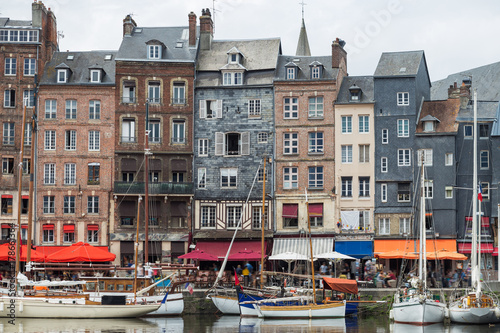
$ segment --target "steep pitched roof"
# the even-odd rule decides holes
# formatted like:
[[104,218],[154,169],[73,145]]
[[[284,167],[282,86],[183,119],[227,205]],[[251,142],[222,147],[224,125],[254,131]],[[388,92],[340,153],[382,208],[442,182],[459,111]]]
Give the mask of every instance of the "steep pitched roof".
[[6,27],[14,28],[12,27],[23,28],[27,28],[32,26],[32,21],[30,20],[12,20],[8,18],[3,17],[1,18],[0,19],[0,27]]
[[297,42],[296,56],[311,56],[310,48],[309,46],[306,28],[304,19],[302,19],[302,23],[299,35],[298,44]]
[[[477,101],[477,117],[478,121],[495,121],[496,119],[497,110],[499,103],[498,101]],[[466,106],[465,108],[461,108],[459,112],[457,117],[457,121],[468,122],[473,122],[473,104],[471,103]]]
[[334,104],[355,104],[352,102],[350,102],[350,95],[349,88],[354,85],[360,88],[362,92],[361,99],[356,104],[369,103],[374,103],[374,89],[373,76],[345,76],[343,80],[337,96],[337,100]]
[[313,63],[317,63],[323,66],[322,79],[336,79],[338,74],[338,68],[332,68],[332,56],[311,56],[305,57],[285,55],[280,55],[278,58],[278,63],[277,67],[275,80],[286,80],[286,66],[294,66],[298,67],[297,77],[296,77],[295,81],[300,80],[311,80],[311,74],[310,76],[311,66]]
[[400,76],[416,76],[420,67],[425,60],[424,51],[409,51],[407,52],[396,52],[382,53],[382,54],[374,74],[375,77]]
[[[452,99],[434,101],[424,101],[420,114],[420,118],[415,129],[417,134],[456,133],[458,130],[458,122],[456,121],[460,108],[460,98]],[[424,121],[439,121],[434,132],[423,132],[424,125]]]

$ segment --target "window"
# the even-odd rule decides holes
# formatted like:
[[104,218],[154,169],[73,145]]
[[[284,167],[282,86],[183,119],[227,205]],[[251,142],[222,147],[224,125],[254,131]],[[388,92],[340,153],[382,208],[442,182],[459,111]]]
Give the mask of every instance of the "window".
[[76,119],[77,105],[77,101],[75,100],[66,100],[66,111],[65,115],[66,119]]
[[452,166],[454,161],[453,160],[453,153],[446,153],[445,156],[445,166]]
[[482,139],[488,139],[489,133],[489,125],[487,124],[479,124],[479,138]]
[[464,137],[467,138],[472,138],[473,136],[473,126],[471,125],[464,125]]
[[370,145],[359,145],[359,162],[362,163],[369,163],[370,161]]
[[183,120],[174,120],[172,126],[172,134],[173,132],[172,141],[174,143],[185,143],[185,121]]
[[10,157],[3,157],[2,160],[2,173],[5,174],[13,174],[14,172],[14,158]]
[[389,140],[388,133],[388,129],[382,129],[382,144],[388,144]]
[[370,197],[370,178],[368,177],[359,177],[359,197],[362,198],[366,198]]
[[4,93],[4,107],[15,107],[16,93],[17,92],[13,89],[6,89]]
[[286,228],[297,228],[298,226],[298,204],[283,204],[282,214],[283,220],[283,227]]
[[348,198],[352,197],[352,177],[341,177],[341,197]]
[[88,163],[88,185],[95,185],[99,184],[100,180],[100,163],[92,162],[93,163]]
[[409,137],[409,120],[407,119],[399,119],[397,120],[398,128],[398,137]]
[[24,131],[25,129],[24,138],[24,145],[28,146],[31,145],[32,141],[32,124],[31,122],[27,122],[26,124],[25,122],[25,126]]
[[223,118],[222,117],[222,100],[200,100],[200,118],[205,119]]
[[224,188],[236,188],[237,186],[237,168],[222,168],[220,169],[221,183],[221,187]]
[[314,167],[309,167],[309,173],[308,188],[313,189],[322,189],[323,187],[323,167],[321,166],[316,166]]
[[88,150],[91,151],[99,151],[100,149],[100,131],[89,131],[89,135]]
[[122,101],[124,103],[135,103],[136,101],[135,90],[136,92],[136,82],[134,81],[125,81],[123,82]]
[[347,134],[352,133],[352,116],[342,116],[341,118],[342,130],[342,134]]
[[453,197],[453,186],[446,186],[445,189],[445,198],[448,199],[452,199]]
[[98,214],[99,212],[99,197],[97,196],[88,196],[87,212],[90,214]]
[[17,63],[17,59],[15,58],[5,58],[5,69],[4,74],[7,75],[16,75]]
[[370,212],[368,211],[359,211],[359,230],[370,230]]
[[388,218],[380,218],[379,221],[379,235],[389,235],[390,233],[390,219]]
[[98,243],[99,239],[99,226],[94,224],[91,224],[87,226],[87,242],[90,243]]
[[199,168],[198,171],[198,188],[201,189],[205,189],[206,187],[206,168]]
[[57,72],[57,82],[60,83],[66,83],[68,79],[68,70],[66,69],[58,69]]
[[237,228],[240,220],[241,219],[242,207],[240,206],[228,206],[227,209],[227,228]]
[[431,149],[419,149],[417,152],[418,165],[421,166],[422,164],[422,160],[423,158],[424,166],[432,166],[433,164],[433,150]]
[[249,100],[248,103],[248,116],[251,117],[261,117],[261,100],[259,99],[255,99],[257,100]]
[[489,151],[484,150],[480,152],[480,169],[489,169]]
[[44,146],[44,150],[55,150],[56,148],[56,131],[54,130],[46,130],[45,133],[45,139]]
[[[263,182],[264,180],[264,172],[263,167],[260,167],[258,171],[257,180],[259,182]],[[269,177],[270,172],[270,168],[268,167],[267,166],[266,173],[266,182],[269,182],[270,176]]]
[[298,98],[296,97],[288,97],[284,98],[284,119],[298,119]]
[[9,41],[13,42],[17,42],[19,39],[18,40],[19,32],[18,30],[11,30],[10,32],[10,36]]
[[226,72],[224,73],[223,74],[223,85],[242,85],[242,79],[243,73],[239,72]]
[[369,133],[369,116],[367,115],[362,115],[358,117],[359,121],[359,133],[365,134],[363,133]]
[[[150,171],[149,174],[149,181],[152,183],[158,183],[160,180],[160,171]],[[184,174],[182,173],[173,172],[173,182],[183,182],[183,180]]]
[[215,228],[216,226],[216,207],[214,206],[201,206],[201,219],[200,224],[201,222],[201,228]]
[[289,80],[294,80],[296,75],[296,68],[294,67],[288,67],[286,68],[287,78]]
[[172,104],[186,104],[185,91],[185,83],[183,82],[174,82],[173,85],[173,99]]
[[433,197],[433,180],[427,180],[425,181],[424,182],[424,197],[427,199],[432,199]]
[[410,149],[398,149],[398,166],[410,166],[411,164],[411,160]]
[[259,132],[258,135],[258,143],[260,144],[269,142],[268,141],[268,133],[266,132]]
[[160,59],[161,57],[161,46],[159,45],[148,45],[148,59]]
[[36,59],[32,58],[25,58],[24,61],[24,75],[27,76],[31,76],[35,75],[36,67]]
[[323,132],[310,132],[309,135],[309,145],[308,152],[311,153],[316,153],[323,154],[324,145],[323,138]]
[[322,68],[318,67],[315,66],[311,68],[311,78],[313,79],[317,79],[321,77],[321,69]]
[[298,187],[298,168],[296,167],[284,167],[283,170],[283,188],[286,189],[297,189]]
[[[254,229],[261,230],[262,226],[261,221],[262,223],[262,206],[252,206],[252,229]],[[268,208],[269,207],[265,206],[264,223],[264,229],[268,229]]]
[[64,166],[64,184],[67,185],[75,185],[76,183],[76,164],[74,163],[66,163]]
[[431,132],[435,131],[434,125],[435,123],[435,121],[425,121],[423,124],[423,131],[426,132]]
[[74,214],[75,212],[75,196],[64,196],[63,209],[63,213],[66,214]]
[[160,143],[161,141],[161,123],[159,119],[150,119],[148,124],[149,134],[148,136],[149,142],[154,143]]
[[387,202],[387,184],[383,183],[385,184],[381,184],[381,202]]
[[57,101],[55,100],[47,99],[49,100],[45,100],[45,119],[56,119],[57,103]]
[[352,163],[352,145],[342,145],[341,148],[341,162],[344,163]]
[[23,174],[29,174],[31,171],[31,159],[29,158],[23,158],[23,162],[22,169]]
[[73,243],[74,241],[74,225],[63,225],[63,242],[68,243]]
[[30,89],[28,90],[24,90],[23,93],[23,105],[26,105],[26,107],[31,108],[35,107],[34,106],[34,90]]
[[93,69],[91,70],[90,71],[90,82],[97,83],[101,82],[101,70],[97,69]]
[[387,173],[388,171],[388,161],[387,157],[381,157],[381,172],[383,173]]
[[311,118],[323,118],[324,114],[323,99],[323,97],[309,97],[309,108],[308,117]]
[[53,243],[54,241],[54,225],[43,225],[43,242],[48,243]]
[[481,192],[483,200],[489,200],[489,183],[487,182],[482,182],[480,183],[481,185],[479,190],[481,191]]
[[284,149],[283,154],[285,155],[298,154],[298,133],[284,133],[284,142],[283,147]]
[[399,218],[399,231],[400,235],[406,235],[411,234],[410,225],[410,218],[406,218],[408,217],[404,218]]
[[4,123],[3,126],[3,144],[6,145],[14,145],[15,139],[15,123],[11,122],[7,123]]
[[136,142],[135,129],[135,119],[128,118],[124,118],[123,120],[122,118],[122,125],[121,127],[122,131],[121,138],[121,142],[126,143],[132,142]]
[[90,100],[89,103],[89,119],[94,120],[100,119],[101,103],[100,101],[96,100]]
[[76,150],[76,130],[68,130],[66,131],[65,132],[65,150],[69,150],[72,151]]
[[13,213],[13,200],[12,196],[10,197],[2,197],[1,200],[1,209],[2,215],[12,215]]
[[54,214],[55,212],[55,197],[53,196],[43,196],[43,213],[46,214]]
[[209,140],[207,139],[199,139],[198,142],[198,155],[201,156],[208,156],[208,152],[209,146],[208,148]]
[[312,203],[308,205],[309,213],[309,220],[311,227],[319,227],[323,226],[323,204],[321,203]]
[[48,164],[44,164],[44,185],[54,185],[55,183],[55,164],[53,163],[46,163]]
[[405,106],[409,105],[409,93],[407,92],[398,92],[397,95],[397,105],[400,106]]
[[160,86],[160,82],[149,82],[148,85],[148,99],[149,103],[154,104],[159,104],[161,103]]
[[398,202],[410,202],[410,183],[398,183]]
[[[172,172],[172,182],[176,183],[180,183],[184,182],[184,177],[185,173],[183,172]],[[157,177],[158,179],[159,175],[159,173]]]
[[122,181],[127,182],[133,182],[134,180],[134,172],[123,172],[122,175]]

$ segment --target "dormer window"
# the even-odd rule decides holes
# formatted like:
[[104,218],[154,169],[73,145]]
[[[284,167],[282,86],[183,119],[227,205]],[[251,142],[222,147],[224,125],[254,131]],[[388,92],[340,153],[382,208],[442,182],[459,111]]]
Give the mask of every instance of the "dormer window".
[[61,69],[57,70],[57,82],[60,83],[67,83],[68,79],[68,70],[66,69]]
[[421,122],[423,123],[423,132],[434,132],[436,131],[437,123],[441,121],[440,120],[430,115],[428,115],[423,118],[422,118]]
[[148,45],[148,58],[151,59],[160,59],[161,57],[161,45]]
[[294,80],[296,77],[296,68],[294,67],[289,67],[286,72],[287,74],[286,73],[287,77],[287,80]]
[[322,76],[322,70],[323,66],[320,62],[316,61],[314,61],[309,65],[310,69],[310,78],[313,79],[320,79]]
[[361,89],[355,84],[349,88],[349,100],[352,102],[359,102],[361,99]]
[[431,132],[435,131],[434,126],[435,125],[433,121],[428,121],[424,122],[424,132]]
[[90,69],[90,82],[97,83],[101,82],[101,70],[96,69],[92,69],[91,71]]
[[243,73],[241,72],[224,72],[223,75],[223,85],[242,85],[243,83]]

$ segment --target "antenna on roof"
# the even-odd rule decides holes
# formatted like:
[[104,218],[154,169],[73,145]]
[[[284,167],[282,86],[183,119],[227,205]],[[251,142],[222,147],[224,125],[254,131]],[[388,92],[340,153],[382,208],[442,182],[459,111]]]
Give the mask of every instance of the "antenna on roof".
[[63,33],[63,31],[57,31],[58,43],[59,46],[60,42],[60,38],[64,38],[65,37]]
[[213,4],[212,8],[213,18],[213,33],[215,33],[216,21],[216,12],[220,12],[220,11],[215,9],[215,2],[218,0],[212,0]]
[[303,1],[299,3],[302,7],[302,20],[304,20],[304,6],[307,5],[304,1],[305,0],[301,0]]

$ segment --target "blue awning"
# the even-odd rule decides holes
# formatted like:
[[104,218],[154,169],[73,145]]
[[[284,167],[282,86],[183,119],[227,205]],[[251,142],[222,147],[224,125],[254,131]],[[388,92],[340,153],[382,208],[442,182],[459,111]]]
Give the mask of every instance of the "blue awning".
[[373,257],[373,241],[335,241],[335,251],[360,259],[366,256]]

